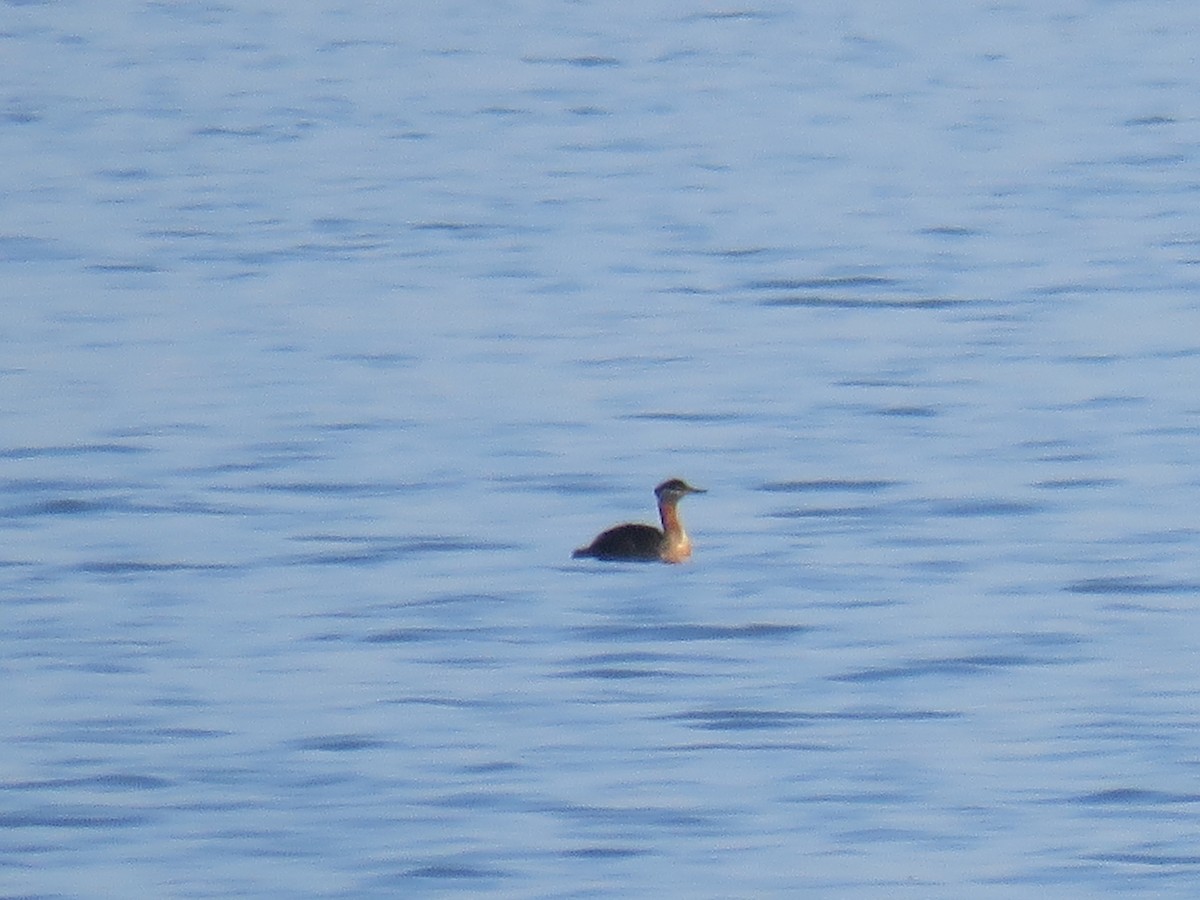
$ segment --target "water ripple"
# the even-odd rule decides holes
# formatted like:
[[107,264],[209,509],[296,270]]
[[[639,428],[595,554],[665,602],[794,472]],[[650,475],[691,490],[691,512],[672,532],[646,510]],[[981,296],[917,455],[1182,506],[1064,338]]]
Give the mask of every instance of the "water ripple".
[[839,491],[873,493],[899,485],[903,482],[877,479],[819,479],[811,480],[768,482],[761,485],[758,489],[765,492],[776,493],[839,492]]
[[284,565],[373,565],[424,554],[515,550],[515,545],[444,535],[415,535],[401,538],[352,537],[334,536],[308,536],[295,539],[302,541],[321,541],[337,544],[350,545],[351,549],[340,549],[298,554],[283,561]]
[[1032,665],[1042,665],[1059,661],[1043,659],[1021,654],[981,654],[977,655],[911,661],[902,665],[874,667],[838,675],[829,676],[829,680],[839,682],[876,682],[933,675],[974,675],[993,670]]
[[594,846],[562,851],[560,855],[569,859],[594,860],[619,859],[648,855],[650,850],[628,847]]
[[104,443],[85,443],[73,445],[29,446],[0,449],[0,459],[30,459],[81,456],[91,454],[139,454],[149,452],[147,448],[131,444],[108,442]]
[[924,721],[954,719],[960,717],[959,713],[936,710],[916,710],[912,711],[869,709],[840,712],[807,712],[753,709],[713,709],[671,714],[659,717],[664,720],[685,722],[699,728],[714,730],[739,730],[780,728],[792,725],[834,721]]
[[955,299],[928,298],[900,299],[878,299],[837,297],[825,295],[794,295],[770,298],[759,301],[759,305],[767,307],[827,308],[832,309],[909,309],[914,310],[959,308],[973,305],[974,301]]
[[1176,867],[1191,867],[1200,866],[1200,855],[1151,853],[1147,852],[1113,852],[1086,855],[1082,858],[1099,862],[1112,862],[1157,867],[1163,866]]
[[463,628],[414,627],[390,629],[386,631],[373,633],[361,638],[362,642],[373,644],[401,644],[419,642],[448,640],[466,636],[477,637],[491,633],[489,629]]
[[1200,803],[1200,793],[1179,793],[1124,787],[1098,791],[1073,797],[1068,802],[1084,805],[1148,806],[1155,806]]
[[21,235],[0,235],[0,262],[10,263],[15,262],[25,263],[77,259],[79,254],[66,249],[60,241]]
[[328,752],[344,752],[378,748],[388,746],[389,742],[378,738],[351,734],[342,735],[326,735],[307,738],[296,741],[296,746],[301,749]]
[[894,287],[902,283],[896,279],[879,276],[861,275],[808,278],[772,278],[752,280],[744,285],[751,290],[796,290],[841,288]]
[[160,777],[132,774],[119,773],[76,778],[65,778],[40,781],[14,782],[3,787],[15,789],[53,789],[81,787],[122,790],[153,790],[168,787],[173,783]]
[[20,828],[108,829],[140,826],[151,820],[149,816],[126,813],[116,814],[106,811],[102,812],[86,810],[70,811],[59,810],[52,812],[39,810],[24,812],[8,812],[0,813],[0,829]]
[[403,873],[403,877],[410,878],[449,880],[468,880],[502,878],[508,875],[505,871],[495,868],[453,863],[433,863],[410,869]]
[[200,563],[179,561],[163,562],[152,562],[133,560],[113,560],[111,561],[97,561],[81,563],[73,567],[75,571],[108,575],[131,575],[153,573],[186,572],[212,572],[225,571],[236,567],[231,564],[213,563]]
[[580,629],[581,636],[588,640],[611,641],[656,641],[673,642],[784,638],[806,633],[812,630],[811,626],[776,623],[751,623],[739,625],[708,625],[685,623],[671,624],[629,625],[602,625]]
[[1071,593],[1103,595],[1141,595],[1192,594],[1200,592],[1200,583],[1190,582],[1157,581],[1136,576],[1112,576],[1085,579],[1068,584],[1065,590]]

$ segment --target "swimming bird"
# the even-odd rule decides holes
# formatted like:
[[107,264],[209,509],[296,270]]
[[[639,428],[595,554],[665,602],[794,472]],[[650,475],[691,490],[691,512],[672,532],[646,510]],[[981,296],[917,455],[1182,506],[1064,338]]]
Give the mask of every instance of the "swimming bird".
[[623,524],[602,532],[590,545],[574,550],[573,558],[591,557],[599,560],[660,561],[667,563],[680,563],[691,557],[691,542],[685,531],[677,509],[678,502],[688,494],[706,492],[676,478],[661,483],[655,490],[662,529],[643,524]]

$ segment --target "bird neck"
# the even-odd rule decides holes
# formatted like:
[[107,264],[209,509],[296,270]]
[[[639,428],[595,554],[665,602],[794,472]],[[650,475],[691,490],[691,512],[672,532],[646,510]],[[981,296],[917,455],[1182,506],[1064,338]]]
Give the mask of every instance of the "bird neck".
[[691,545],[677,510],[677,501],[659,501],[659,511],[664,533],[663,558],[669,562],[679,562],[689,557],[691,553]]

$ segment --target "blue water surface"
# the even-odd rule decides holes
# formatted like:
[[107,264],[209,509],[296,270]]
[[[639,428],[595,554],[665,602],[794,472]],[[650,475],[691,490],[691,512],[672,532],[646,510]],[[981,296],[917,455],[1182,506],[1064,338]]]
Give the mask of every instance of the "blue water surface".
[[[27,897],[991,898],[1197,895],[1200,890],[1200,468],[1200,113],[1200,8],[1173,2],[696,3],[519,0],[482,4],[6,2],[0,11],[0,641],[0,895]],[[615,522],[653,519],[653,485],[675,475],[710,490],[682,506],[696,556],[682,567],[571,560],[570,551]]]

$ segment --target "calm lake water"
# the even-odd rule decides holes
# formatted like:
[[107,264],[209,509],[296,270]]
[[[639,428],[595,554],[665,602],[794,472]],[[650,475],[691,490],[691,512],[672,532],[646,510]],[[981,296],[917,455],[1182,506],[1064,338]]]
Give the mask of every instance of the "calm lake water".
[[[0,6],[0,278],[0,672],[0,895],[28,898],[674,897],[1195,897],[1200,889],[1200,248],[1200,6],[1169,2],[699,4],[515,1],[483,4],[91,3],[11,0]],[[709,490],[681,507],[697,550],[687,566],[601,564],[569,557],[605,526],[653,518],[653,485],[675,475]]]

